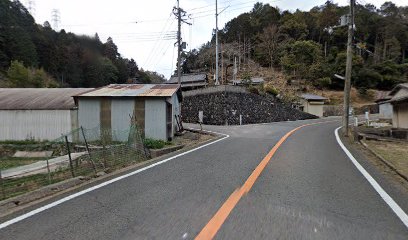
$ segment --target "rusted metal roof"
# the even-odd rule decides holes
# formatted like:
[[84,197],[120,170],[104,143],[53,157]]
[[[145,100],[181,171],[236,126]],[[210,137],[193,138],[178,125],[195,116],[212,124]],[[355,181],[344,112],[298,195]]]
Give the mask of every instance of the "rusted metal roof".
[[76,95],[75,97],[170,97],[174,95],[178,90],[178,85],[156,84],[112,84],[107,86],[95,89],[96,90],[91,91],[81,94]]
[[75,103],[72,96],[92,90],[94,88],[0,88],[0,110],[64,110],[71,109],[75,107]]

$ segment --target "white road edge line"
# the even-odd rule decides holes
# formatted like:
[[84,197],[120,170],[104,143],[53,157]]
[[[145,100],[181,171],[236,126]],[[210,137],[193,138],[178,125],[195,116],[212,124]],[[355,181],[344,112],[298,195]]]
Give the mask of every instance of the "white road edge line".
[[68,196],[56,201],[36,209],[17,217],[0,224],[0,229],[6,228],[8,226],[21,221],[34,215],[61,204],[68,201],[85,194],[113,183],[144,171],[154,167],[172,160],[179,157],[195,151],[208,146],[216,143],[230,137],[229,135],[216,132],[208,131],[203,131],[220,135],[224,137],[187,151],[171,157],[137,170],[110,180],[99,184]]
[[385,191],[377,182],[359,163],[345,146],[342,142],[339,136],[339,129],[342,127],[339,127],[335,129],[335,134],[337,142],[352,162],[360,172],[368,181],[376,191],[387,204],[400,219],[407,228],[408,228],[408,215],[401,208]]

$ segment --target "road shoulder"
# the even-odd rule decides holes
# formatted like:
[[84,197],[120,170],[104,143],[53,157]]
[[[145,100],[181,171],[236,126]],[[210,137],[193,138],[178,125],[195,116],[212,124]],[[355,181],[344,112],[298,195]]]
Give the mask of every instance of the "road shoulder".
[[362,166],[394,200],[405,212],[408,212],[408,201],[405,200],[408,199],[408,182],[403,178],[399,175],[392,169],[380,160],[363,146],[359,142],[354,142],[350,139],[345,137],[340,136],[341,140],[344,145]]

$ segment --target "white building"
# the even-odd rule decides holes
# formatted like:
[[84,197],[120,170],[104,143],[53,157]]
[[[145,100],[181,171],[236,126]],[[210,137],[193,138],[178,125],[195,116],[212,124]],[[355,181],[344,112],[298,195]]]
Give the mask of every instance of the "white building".
[[321,117],[323,116],[323,108],[324,104],[327,99],[327,98],[321,96],[310,94],[301,94],[300,99],[301,97],[299,110],[312,114],[316,116]]
[[0,88],[0,141],[9,140],[26,140],[30,139],[37,140],[52,140],[77,128],[78,128],[77,115],[78,111],[72,96],[94,89],[78,88]]
[[176,115],[180,116],[180,103],[182,98],[181,91],[178,85],[174,84],[113,84],[74,96],[76,102],[79,110],[78,115],[79,126],[86,128],[95,128],[104,129],[104,133],[108,129],[113,140],[122,141],[127,140],[126,132],[122,135],[117,133],[129,129],[133,117],[140,129],[142,133],[145,137],[155,139],[168,140],[172,139],[177,129]]
[[408,83],[405,83],[397,85],[390,93],[391,99],[390,101],[389,99],[389,103],[391,103],[393,107],[393,116],[392,121],[394,129],[395,128],[401,128],[408,129]]

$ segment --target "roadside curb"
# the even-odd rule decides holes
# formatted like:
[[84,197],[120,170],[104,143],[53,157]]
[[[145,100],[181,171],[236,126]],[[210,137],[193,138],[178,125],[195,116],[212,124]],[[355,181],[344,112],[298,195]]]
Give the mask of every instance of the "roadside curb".
[[[140,163],[136,163],[132,165],[107,174],[96,178],[92,178],[89,180],[69,187],[65,189],[61,189],[57,192],[50,192],[52,193],[41,198],[38,198],[32,201],[22,205],[16,205],[14,202],[21,196],[17,196],[13,198],[4,200],[8,206],[13,205],[11,209],[7,209],[4,213],[0,212],[0,223],[5,222],[9,219],[21,212],[23,213],[28,211],[38,205],[42,205],[55,199],[63,198],[67,195],[73,194],[80,191],[87,189],[111,180],[138,170],[158,163],[166,159],[171,158],[177,157],[179,155],[211,143],[225,138],[225,135],[212,132],[210,135],[215,136],[215,138],[204,141],[203,142],[191,145],[184,148]],[[24,198],[30,198],[32,194],[37,195],[37,191],[46,191],[43,189],[48,189],[51,187],[55,188],[54,184],[52,185],[46,186],[35,191],[28,193],[24,194]],[[203,131],[204,134],[209,134],[210,132],[207,131]],[[59,183],[66,182],[64,181]],[[62,186],[63,184],[59,185]]]
[[401,172],[391,163],[378,154],[369,147],[364,141],[360,140],[359,139],[359,144],[360,142],[362,146],[376,157],[391,169],[401,177],[407,181],[408,181],[408,176],[407,176]]

